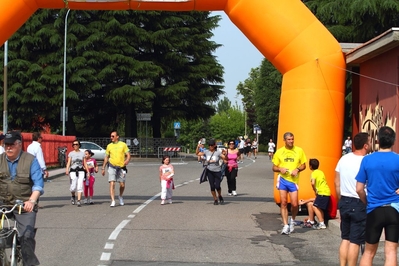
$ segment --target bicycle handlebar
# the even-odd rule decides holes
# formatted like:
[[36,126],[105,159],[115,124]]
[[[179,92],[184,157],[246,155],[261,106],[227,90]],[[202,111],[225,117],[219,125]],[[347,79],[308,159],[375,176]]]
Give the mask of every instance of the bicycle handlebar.
[[21,200],[17,200],[14,202],[16,202],[13,206],[12,208],[8,208],[5,206],[0,206],[0,213],[7,214],[7,213],[11,213],[15,208],[19,206],[24,207],[24,202]]

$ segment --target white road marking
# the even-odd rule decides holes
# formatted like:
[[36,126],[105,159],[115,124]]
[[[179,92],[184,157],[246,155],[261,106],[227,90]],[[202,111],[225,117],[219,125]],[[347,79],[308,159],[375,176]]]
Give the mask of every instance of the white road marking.
[[[146,201],[134,210],[133,212],[134,213],[129,215],[127,220],[123,220],[113,231],[108,239],[110,241],[116,241],[117,238],[119,234],[122,230],[135,216],[149,204],[156,199],[162,194],[158,193]],[[103,252],[101,255],[100,261],[109,261],[111,257],[111,252]],[[177,187],[183,186],[195,181],[197,181],[201,178],[196,178],[196,179],[184,182],[174,186]],[[112,250],[114,246],[114,244],[108,241],[105,245],[104,249],[108,250]],[[108,265],[104,265],[100,264],[96,266],[106,266]],[[243,166],[247,168],[248,165]],[[241,170],[242,167],[237,168]],[[186,163],[180,163],[183,164],[188,164]],[[254,164],[254,162],[256,161],[252,160]],[[158,164],[153,164],[156,165],[160,165]],[[145,164],[148,165],[150,164]]]

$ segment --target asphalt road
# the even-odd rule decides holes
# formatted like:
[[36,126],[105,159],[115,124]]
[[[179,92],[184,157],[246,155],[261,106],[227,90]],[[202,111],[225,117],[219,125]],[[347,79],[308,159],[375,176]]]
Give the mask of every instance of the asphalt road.
[[[95,266],[108,265],[118,266],[137,265],[164,265],[168,266],[205,265],[238,265],[243,266],[266,265],[322,265],[327,266],[338,265],[338,250],[340,239],[336,221],[326,230],[315,230],[296,227],[295,233],[288,236],[278,234],[282,227],[279,209],[273,201],[273,176],[270,162],[266,156],[261,156],[254,160],[247,159],[240,166],[237,187],[238,197],[227,196],[227,183],[223,181],[222,188],[226,204],[214,206],[208,184],[199,184],[198,179],[202,169],[200,164],[188,157],[184,161],[172,159],[175,169],[175,189],[172,204],[160,205],[160,185],[158,175],[159,159],[145,160],[133,159],[128,168],[125,196],[125,206],[110,207],[109,190],[107,178],[97,174],[95,186],[95,205],[84,205],[79,208],[70,204],[69,179],[65,174],[55,178],[61,171],[53,170],[51,182],[45,182],[45,194],[41,197],[37,225],[38,229],[36,251],[42,265],[47,266],[91,265]],[[380,251],[375,260],[374,265],[383,265],[383,258]]]

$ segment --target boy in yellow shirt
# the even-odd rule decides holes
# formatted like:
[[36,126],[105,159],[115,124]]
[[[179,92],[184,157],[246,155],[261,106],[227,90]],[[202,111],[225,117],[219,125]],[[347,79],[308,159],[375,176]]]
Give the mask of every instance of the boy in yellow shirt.
[[319,169],[319,161],[316,159],[309,159],[309,165],[311,172],[312,170],[311,177],[311,183],[312,187],[315,192],[316,196],[315,200],[313,203],[313,210],[317,217],[319,222],[318,224],[313,226],[314,229],[326,229],[326,226],[324,222],[324,211],[328,209],[330,198],[331,192],[326,180],[324,173]]

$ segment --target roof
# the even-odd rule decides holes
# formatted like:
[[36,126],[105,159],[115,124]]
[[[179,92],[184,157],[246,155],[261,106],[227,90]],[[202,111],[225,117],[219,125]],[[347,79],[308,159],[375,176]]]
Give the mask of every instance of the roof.
[[399,27],[393,27],[380,35],[370,40],[365,43],[358,46],[351,50],[346,53],[346,62],[348,66],[356,66],[368,60],[394,48],[399,46]]

